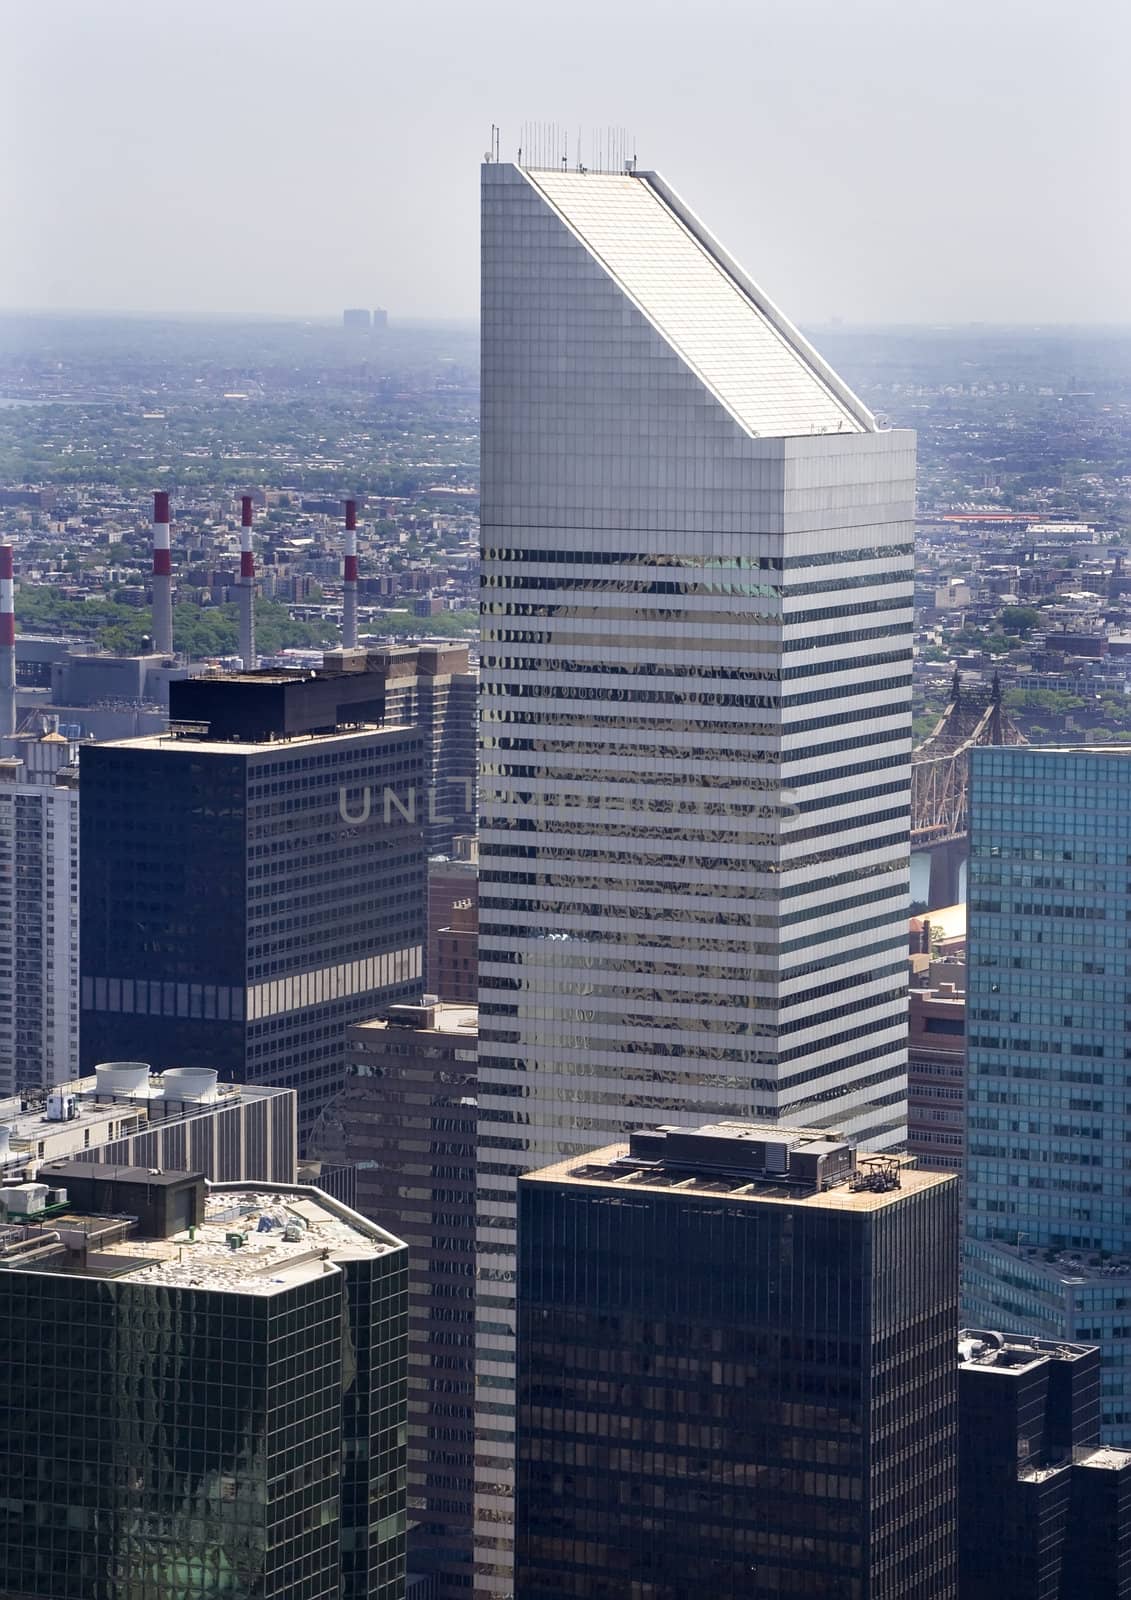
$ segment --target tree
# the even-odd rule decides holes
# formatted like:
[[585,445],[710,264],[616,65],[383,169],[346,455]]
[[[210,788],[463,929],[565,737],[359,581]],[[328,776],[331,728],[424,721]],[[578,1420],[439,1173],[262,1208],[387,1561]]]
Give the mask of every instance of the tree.
[[1007,709],[1031,713],[1045,712],[1057,716],[1064,716],[1083,710],[1085,703],[1083,698],[1063,692],[1042,689],[1014,688],[1006,691],[1004,699]]
[[1017,606],[1006,606],[1002,611],[1000,621],[1002,629],[1007,633],[1015,634],[1024,639],[1041,621],[1041,613],[1035,607]]
[[[139,653],[143,637],[152,635],[151,610],[120,604],[111,599],[70,600],[45,586],[34,589],[20,589],[20,614],[28,627],[69,637],[93,638],[100,647],[117,654]],[[188,600],[174,607],[174,636],[177,648],[193,660],[235,654],[238,650],[238,610],[235,603],[204,608]],[[262,599],[256,602],[257,637],[260,650],[267,655],[283,648],[319,647],[334,640],[334,630],[328,622],[303,622],[292,620],[285,605]]]

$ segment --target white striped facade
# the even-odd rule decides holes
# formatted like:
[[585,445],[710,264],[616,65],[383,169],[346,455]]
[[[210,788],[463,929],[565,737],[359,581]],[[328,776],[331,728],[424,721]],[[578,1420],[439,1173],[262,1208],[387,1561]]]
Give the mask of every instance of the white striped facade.
[[[561,212],[576,183],[549,202],[536,174],[494,165],[484,169],[481,773],[477,1594],[509,1594],[513,1349],[514,1183],[519,1172],[609,1143],[633,1126],[734,1116],[828,1125],[878,1150],[905,1140],[907,943],[914,442],[909,432],[881,432],[849,394],[846,426],[829,427],[825,369],[820,431],[790,432],[805,409],[810,353],[798,337],[781,433],[774,433],[773,389],[743,383],[746,412],[757,402],[758,435],[690,363],[579,232]],[[682,266],[674,250],[664,313],[673,322]]]

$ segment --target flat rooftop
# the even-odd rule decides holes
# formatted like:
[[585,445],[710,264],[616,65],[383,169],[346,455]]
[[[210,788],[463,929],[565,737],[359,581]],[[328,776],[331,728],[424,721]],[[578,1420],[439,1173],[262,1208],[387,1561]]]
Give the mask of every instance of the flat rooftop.
[[[24,1269],[150,1285],[269,1296],[321,1276],[329,1263],[380,1257],[403,1247],[399,1240],[313,1187],[215,1186],[206,1195],[204,1220],[197,1226],[166,1238],[139,1238],[128,1232],[119,1237],[121,1219],[94,1217],[78,1211],[52,1217],[46,1231],[54,1234],[73,1251],[66,1261],[40,1260]],[[91,1259],[84,1261],[80,1246],[86,1237],[98,1246]],[[234,1248],[231,1241],[235,1235],[244,1241]],[[17,1257],[8,1270],[21,1270]]]
[[944,907],[922,914],[916,919],[922,924],[929,923],[932,933],[938,932],[944,940],[965,937],[967,930],[967,906],[963,901],[954,905]]
[[50,1170],[50,1178],[45,1177],[39,1181],[52,1184],[65,1183],[70,1179],[93,1181],[101,1180],[130,1185],[142,1185],[148,1188],[163,1188],[174,1189],[182,1187],[191,1175],[178,1168],[161,1169],[125,1164],[97,1164],[61,1159],[46,1164]]
[[1089,1283],[1119,1284],[1126,1290],[1131,1274],[1131,1254],[1070,1250],[1054,1251],[1035,1246],[980,1239],[976,1241],[978,1249],[1010,1258],[1017,1266],[1027,1269],[1034,1279],[1062,1285],[1077,1285]]
[[[1119,757],[1126,761],[1131,755],[1131,746],[1125,745],[1081,744],[1042,746],[1032,745],[1008,747],[1024,755],[1035,755],[1044,757],[1069,755],[1088,756],[1104,756]],[[1019,686],[1024,687],[1023,680]]]
[[478,1005],[446,1001],[428,1005],[416,1005],[408,1004],[390,1007],[385,1017],[370,1020],[354,1025],[354,1031],[359,1034],[371,1033],[384,1035],[391,1030],[453,1034],[475,1034],[478,1028]]
[[385,738],[419,731],[411,725],[390,725],[372,722],[353,725],[326,732],[295,733],[264,741],[256,741],[239,739],[215,740],[190,734],[172,732],[137,736],[124,739],[100,741],[96,748],[173,751],[183,750],[195,753],[242,756],[273,753],[298,747],[324,744],[331,741],[370,740],[376,735]]
[[1092,1354],[1096,1346],[1043,1339],[1030,1335],[971,1329],[962,1329],[958,1338],[959,1364],[961,1368],[1022,1372],[1049,1361],[1077,1361]]
[[219,684],[292,685],[299,682],[310,682],[312,670],[316,681],[347,678],[351,679],[357,675],[346,673],[342,668],[322,666],[313,668],[299,667],[292,668],[270,667],[261,669],[224,671],[207,675],[206,682]]
[[1074,1465],[1109,1471],[1120,1471],[1131,1465],[1131,1451],[1126,1451],[1111,1447],[1100,1446],[1094,1449],[1083,1451],[1077,1454],[1074,1460]]
[[[73,1115],[63,1118],[48,1116],[50,1091],[30,1092],[0,1101],[0,1173],[32,1158],[50,1160],[83,1150],[93,1150],[117,1138],[143,1131],[150,1126],[215,1113],[219,1107],[271,1098],[287,1091],[274,1086],[217,1082],[213,1098],[181,1100],[172,1090],[166,1099],[164,1074],[152,1073],[142,1090],[99,1091],[94,1074],[55,1086],[55,1094],[74,1097]],[[38,1158],[38,1145],[44,1144],[44,1157]]]
[[[575,1156],[521,1177],[520,1184],[550,1184],[622,1193],[627,1189],[673,1193],[688,1197],[754,1203],[769,1203],[813,1209],[858,1213],[876,1212],[897,1203],[905,1196],[956,1182],[953,1174],[927,1172],[916,1167],[912,1156],[887,1156],[875,1158],[878,1166],[894,1169],[898,1181],[886,1189],[856,1188],[848,1181],[827,1188],[805,1187],[761,1174],[749,1177],[690,1170],[687,1164],[644,1166],[626,1164],[631,1149],[627,1143],[617,1143],[580,1157]],[[859,1171],[870,1171],[870,1158],[865,1154],[859,1158]]]

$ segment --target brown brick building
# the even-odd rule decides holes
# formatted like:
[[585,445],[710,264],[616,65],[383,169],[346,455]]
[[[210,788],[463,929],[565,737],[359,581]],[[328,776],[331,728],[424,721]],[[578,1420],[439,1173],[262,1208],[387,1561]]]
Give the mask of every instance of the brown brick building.
[[454,843],[457,854],[452,858],[438,857],[429,861],[427,933],[424,974],[426,993],[436,995],[441,1001],[473,1004],[477,1002],[478,900],[477,841],[472,838],[457,838]]
[[909,999],[908,1111],[908,1150],[918,1157],[920,1165],[929,1169],[956,1172],[961,1177],[964,1168],[965,1084],[965,997],[953,983],[940,983],[937,988],[911,989]]

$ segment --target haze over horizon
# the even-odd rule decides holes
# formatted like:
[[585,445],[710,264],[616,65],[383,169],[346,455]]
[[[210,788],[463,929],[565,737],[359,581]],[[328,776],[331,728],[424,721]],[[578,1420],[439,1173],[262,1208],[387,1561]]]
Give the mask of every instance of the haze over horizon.
[[203,0],[175,13],[130,0],[15,0],[6,11],[9,75],[0,201],[16,224],[0,270],[0,306],[50,311],[334,318],[345,305],[385,305],[396,319],[472,321],[478,314],[478,165],[498,122],[503,160],[514,159],[524,122],[564,125],[571,166],[580,129],[584,160],[610,122],[633,130],[640,167],[660,170],[782,308],[799,323],[1116,325],[1131,322],[1131,212],[1124,202],[1131,119],[1120,82],[1131,51],[1131,11],[1104,0],[1080,0],[1070,26],[1053,0],[963,0],[910,7],[898,0],[770,0],[598,5],[586,0],[546,21],[510,0],[479,11],[440,0],[426,14],[331,0],[313,12],[295,0]]

